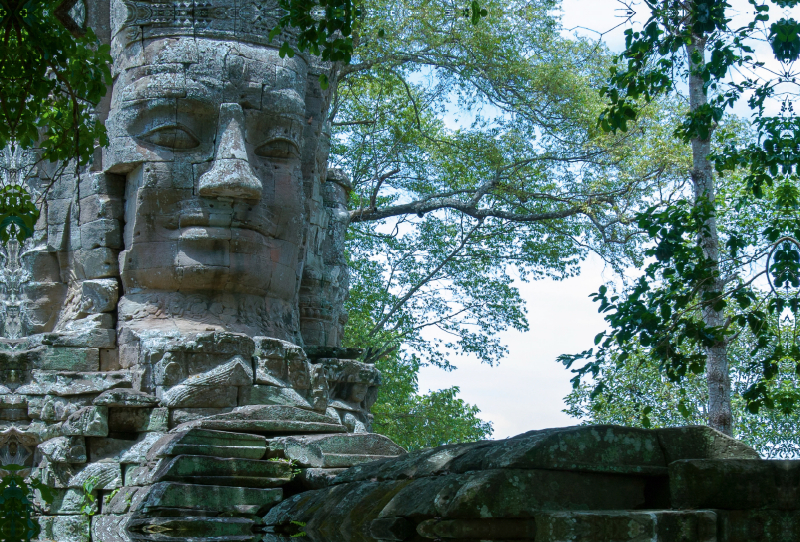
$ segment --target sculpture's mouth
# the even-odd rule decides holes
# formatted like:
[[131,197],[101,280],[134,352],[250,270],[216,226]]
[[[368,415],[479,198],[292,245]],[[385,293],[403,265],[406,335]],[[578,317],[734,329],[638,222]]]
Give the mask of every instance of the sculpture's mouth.
[[241,227],[193,226],[178,228],[179,235],[178,238],[186,241],[221,240],[246,241],[266,245],[267,237],[260,232],[253,229]]
[[170,221],[164,226],[173,232],[170,237],[185,241],[240,241],[246,243],[254,243],[258,245],[268,245],[271,237],[267,231],[257,221],[239,222],[232,222],[229,214],[220,216],[206,215],[182,214],[175,220]]

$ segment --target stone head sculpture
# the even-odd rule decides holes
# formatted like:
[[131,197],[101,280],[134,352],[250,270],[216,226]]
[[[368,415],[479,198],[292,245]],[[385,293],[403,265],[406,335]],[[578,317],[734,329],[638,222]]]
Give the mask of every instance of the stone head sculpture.
[[112,40],[116,76],[107,123],[111,143],[102,160],[106,171],[126,175],[124,245],[118,261],[124,294],[119,307],[120,326],[183,332],[222,330],[269,336],[299,342],[298,296],[310,220],[307,199],[314,198],[314,184],[319,184],[320,140],[326,97],[319,88],[309,89],[316,81],[320,70],[303,57],[281,58],[275,45],[267,44],[266,35],[278,18],[271,2],[218,0],[205,9],[182,7],[185,3],[115,2],[112,13]]

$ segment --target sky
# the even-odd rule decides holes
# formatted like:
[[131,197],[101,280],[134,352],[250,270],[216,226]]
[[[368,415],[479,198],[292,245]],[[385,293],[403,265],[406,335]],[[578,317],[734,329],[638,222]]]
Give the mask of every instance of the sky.
[[[527,304],[530,329],[527,333],[508,331],[500,336],[509,349],[509,355],[496,366],[490,367],[470,358],[454,359],[457,371],[449,372],[430,367],[422,369],[419,380],[420,393],[456,385],[461,389],[460,398],[481,408],[480,417],[493,423],[495,439],[507,438],[530,430],[575,425],[580,421],[562,412],[565,407],[563,399],[570,391],[572,374],[555,360],[560,354],[580,352],[592,346],[595,335],[606,328],[602,316],[597,313],[597,307],[588,296],[606,281],[614,279],[613,274],[597,257],[591,257],[584,263],[580,276],[561,281],[543,280],[527,284],[517,283]],[[566,33],[602,39],[612,51],[621,51],[624,47],[625,14],[624,4],[617,0],[563,0],[563,26]],[[646,20],[646,10],[641,0],[626,1],[639,11],[633,18],[633,25]],[[730,0],[735,10],[750,11],[746,0]]]

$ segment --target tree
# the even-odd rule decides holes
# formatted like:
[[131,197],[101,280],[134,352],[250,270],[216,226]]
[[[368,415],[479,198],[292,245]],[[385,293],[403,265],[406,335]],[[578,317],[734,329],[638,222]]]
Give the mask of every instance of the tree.
[[[421,363],[449,368],[454,355],[469,355],[492,365],[507,353],[497,335],[506,328],[527,329],[524,304],[512,282],[546,277],[563,278],[578,273],[581,260],[592,249],[618,268],[640,262],[632,216],[643,202],[669,201],[686,167],[688,155],[671,135],[670,123],[679,117],[680,104],[667,100],[651,105],[638,120],[634,131],[617,135],[604,134],[595,124],[604,102],[595,93],[609,66],[610,56],[593,42],[562,38],[558,19],[551,14],[559,3],[485,3],[489,15],[476,27],[447,13],[443,4],[411,1],[396,5],[392,18],[383,16],[391,5],[379,1],[369,4],[351,63],[340,70],[331,117],[333,129],[332,162],[350,173],[353,181],[347,249],[352,275],[346,344],[365,347],[398,346],[401,352],[382,361],[385,372],[410,377]],[[387,387],[376,405],[376,427],[381,416],[407,420],[417,404],[410,380],[395,395]],[[468,120],[455,128],[450,120],[455,105]],[[446,417],[438,422],[446,427],[452,418]]]
[[[630,358],[623,363],[618,363],[619,351],[603,360],[603,368],[595,382],[581,384],[564,399],[568,407],[563,411],[587,423],[612,424],[645,427],[664,427],[707,423],[708,389],[704,374],[689,374],[680,382],[671,381],[645,349],[635,343],[626,350]],[[732,391],[733,431],[737,438],[754,447],[765,458],[796,458],[800,449],[800,439],[794,429],[800,421],[796,410],[764,409],[755,414],[748,411],[746,399],[744,395],[755,379],[750,352],[756,345],[756,338],[747,330],[728,343],[728,358],[731,371]],[[773,392],[796,394],[800,384],[792,356],[783,356],[778,362],[779,374],[769,384]],[[799,330],[795,322],[783,322],[774,321],[770,324],[779,327],[783,344],[790,344],[795,341]],[[594,392],[598,384],[602,384],[599,394]]]
[[[75,0],[43,0],[35,2],[3,2],[0,6],[0,149],[9,146],[38,150],[40,160],[66,162],[75,157],[80,165],[91,160],[96,143],[106,144],[105,127],[93,116],[93,109],[104,95],[111,79],[109,46],[101,45],[92,31],[75,21],[70,12]],[[30,194],[20,183],[0,187],[0,240],[6,242],[12,236],[22,240],[32,235],[39,211]]]
[[[639,226],[649,234],[653,247],[646,253],[655,260],[625,296],[610,295],[604,286],[595,297],[612,329],[595,340],[601,346],[593,361],[576,370],[576,387],[583,376],[602,372],[604,356],[619,348],[618,364],[630,362],[626,346],[635,338],[673,382],[705,370],[708,396],[708,424],[731,435],[733,431],[728,345],[746,325],[756,338],[751,355],[759,361],[757,375],[743,394],[751,412],[763,407],[790,407],[797,399],[771,387],[783,354],[779,334],[768,318],[788,309],[797,318],[797,293],[772,291],[768,298],[760,297],[754,281],[765,275],[779,286],[798,287],[797,229],[796,149],[800,134],[788,97],[779,116],[766,113],[770,98],[787,98],[780,85],[793,85],[788,66],[800,53],[797,24],[785,17],[768,26],[770,5],[751,0],[756,17],[738,30],[730,27],[730,5],[722,0],[646,1],[652,15],[640,32],[627,31],[626,46],[603,91],[611,102],[599,119],[603,129],[612,133],[626,130],[628,122],[638,117],[640,105],[677,89],[679,82],[687,83],[688,112],[675,133],[692,148],[692,193],[664,209],[652,208],[636,217]],[[763,206],[770,209],[770,219],[763,229],[755,232],[747,221],[732,224],[724,238],[719,235],[716,174],[741,175],[746,191],[738,200],[738,207]],[[726,111],[746,95],[753,116],[754,138],[742,142],[729,137],[721,149],[712,153],[711,138],[722,123]],[[781,67],[776,78],[754,58],[752,44],[760,32],[767,36]],[[570,367],[576,359],[594,356],[592,350],[576,356],[564,356],[563,361]],[[753,77],[737,77],[735,69],[750,69]],[[775,0],[781,8],[798,4],[793,0]],[[789,350],[800,352],[793,343]]]

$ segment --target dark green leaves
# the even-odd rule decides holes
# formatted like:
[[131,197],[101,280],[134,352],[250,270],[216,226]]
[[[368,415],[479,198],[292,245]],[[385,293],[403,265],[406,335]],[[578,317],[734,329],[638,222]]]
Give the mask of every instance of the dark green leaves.
[[39,216],[39,211],[33,202],[29,193],[20,185],[8,185],[0,189],[0,239],[4,244],[13,238],[21,242],[33,234],[33,228]]
[[32,503],[33,489],[37,489],[45,502],[51,502],[53,498],[52,491],[38,480],[33,480],[28,484],[20,473],[25,467],[11,464],[1,466],[6,472],[0,481],[0,540],[7,542],[28,542],[38,536],[40,532],[40,525],[33,516],[36,511]]
[[786,19],[784,18],[772,24],[770,28],[769,41],[776,58],[783,63],[791,63],[798,59],[800,55],[800,24],[793,19]]
[[[300,52],[307,52],[320,56],[323,61],[350,63],[353,51],[353,25],[362,13],[352,0],[278,0],[279,6],[285,10],[277,25],[269,34],[270,41],[278,36],[283,29],[292,28],[297,32],[297,47]],[[284,42],[279,49],[281,57],[294,55],[294,50],[288,42]]]

